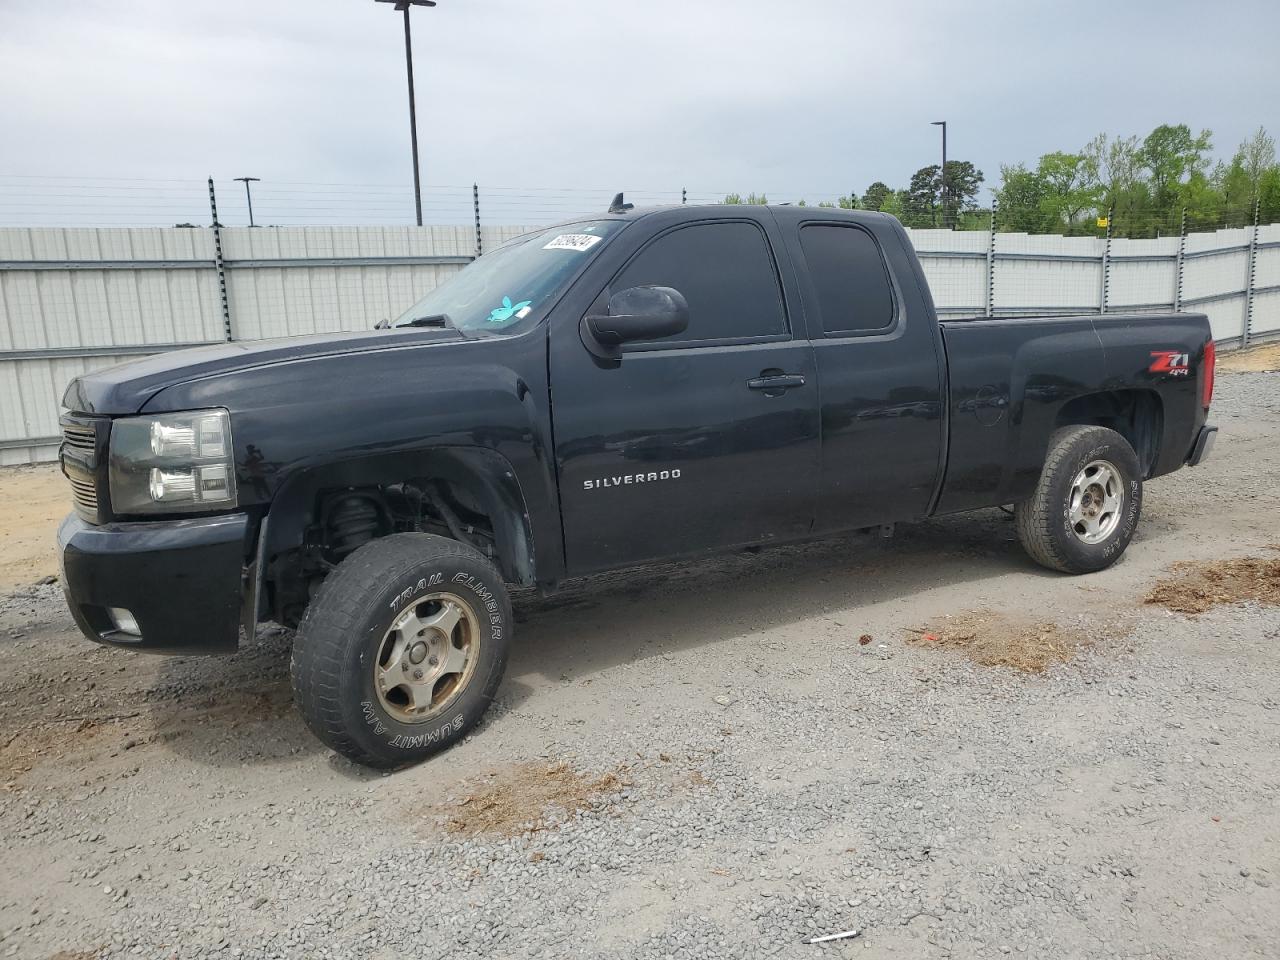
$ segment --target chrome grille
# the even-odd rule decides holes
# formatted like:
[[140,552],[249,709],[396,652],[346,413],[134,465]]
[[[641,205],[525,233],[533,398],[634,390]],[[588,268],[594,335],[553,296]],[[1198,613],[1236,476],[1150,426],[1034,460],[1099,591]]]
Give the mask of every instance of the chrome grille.
[[98,500],[95,481],[88,479],[84,479],[68,473],[68,479],[71,485],[76,506],[82,510],[96,515],[98,507]]
[[100,503],[100,494],[104,486],[106,461],[105,450],[107,423],[105,419],[89,418],[66,414],[62,419],[62,443],[60,453],[62,471],[70,484],[76,511],[82,518],[92,523],[101,523],[104,503]]
[[69,423],[63,423],[63,441],[67,446],[93,453],[96,448],[96,432],[92,427]]

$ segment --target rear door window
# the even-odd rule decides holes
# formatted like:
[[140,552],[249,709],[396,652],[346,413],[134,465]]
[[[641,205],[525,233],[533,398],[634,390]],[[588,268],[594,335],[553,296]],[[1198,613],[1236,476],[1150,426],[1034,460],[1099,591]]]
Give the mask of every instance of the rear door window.
[[885,331],[895,320],[895,307],[889,275],[878,245],[869,233],[857,227],[832,224],[807,224],[800,230],[800,241],[817,302],[823,333],[828,336],[846,336]]
[[654,345],[786,337],[788,326],[776,266],[765,234],[756,224],[743,221],[697,223],[676,229],[652,239],[622,270],[610,285],[611,293],[642,285],[669,286],[679,291],[689,303],[690,321],[685,332],[646,343]]

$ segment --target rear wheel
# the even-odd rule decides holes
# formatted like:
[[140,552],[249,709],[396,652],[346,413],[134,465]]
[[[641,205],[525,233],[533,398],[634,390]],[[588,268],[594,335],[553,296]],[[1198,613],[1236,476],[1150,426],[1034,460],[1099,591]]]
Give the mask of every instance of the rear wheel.
[[1123,436],[1109,429],[1095,426],[1074,426],[1055,431],[1034,495],[1015,509],[1016,528],[1025,551],[1044,567],[1070,573],[1084,573],[1105,569],[1117,560],[1130,543],[1140,517],[1143,491],[1141,471],[1136,454]]
[[481,554],[463,543],[425,534],[398,534],[370,542],[352,553],[322,584],[297,630],[291,666],[295,699],[307,725],[325,744],[357,763],[390,768],[418,761],[455,743],[480,719],[496,692],[507,658],[511,619],[510,603],[499,573]]

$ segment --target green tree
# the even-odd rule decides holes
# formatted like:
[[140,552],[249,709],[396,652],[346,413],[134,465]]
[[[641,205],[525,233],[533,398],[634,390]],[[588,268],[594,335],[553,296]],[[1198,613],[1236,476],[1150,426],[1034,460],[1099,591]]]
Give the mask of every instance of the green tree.
[[[1146,137],[1097,134],[1078,151],[1060,150],[1043,154],[1032,168],[1023,163],[1001,165],[999,187],[995,190],[997,229],[1095,235],[1095,217],[1111,214],[1110,231],[1119,237],[1149,237],[1177,231],[1185,214],[1188,229],[1202,230],[1253,223],[1255,203],[1261,223],[1280,222],[1280,165],[1276,141],[1262,126],[1243,140],[1229,160],[1213,161],[1211,131],[1194,132],[1186,123],[1157,125]],[[916,170],[906,189],[896,191],[882,181],[873,182],[860,198],[855,193],[819,203],[818,207],[880,211],[895,215],[909,226],[987,229],[990,211],[979,210],[975,200],[985,177],[969,161],[947,161],[944,179],[937,164]],[[764,194],[726,195],[724,203],[768,203]]]
[[1176,186],[1196,171],[1203,172],[1208,166],[1206,155],[1211,149],[1211,130],[1202,130],[1198,136],[1193,136],[1187,124],[1157,126],[1144,140],[1139,153],[1139,164],[1147,172],[1156,204],[1162,207],[1175,197]]
[[904,191],[889,190],[884,196],[878,208],[880,212],[886,213],[894,216],[904,221],[905,212]]
[[961,231],[987,231],[991,225],[991,210],[976,206],[971,209],[961,211],[956,221],[954,229]]
[[903,212],[901,218],[904,224],[909,227],[933,227],[938,226],[937,210],[939,165],[932,165],[918,169],[912,176],[903,199]]
[[1150,220],[1153,203],[1149,186],[1143,175],[1140,139],[1136,136],[1109,138],[1105,133],[1101,133],[1088,142],[1082,152],[1086,159],[1087,171],[1098,189],[1098,202],[1094,213],[1099,216],[1110,213],[1112,217],[1112,230],[1120,235],[1132,235],[1135,227],[1145,229],[1142,225]]
[[921,168],[911,178],[904,200],[904,223],[909,226],[918,227],[938,226],[953,227],[962,211],[973,208],[978,190],[984,179],[983,174],[970,161],[948,160],[946,164],[945,194],[939,206],[939,165],[933,165]]
[[1229,164],[1217,163],[1211,177],[1213,187],[1220,195],[1219,222],[1229,225],[1249,224],[1253,221],[1255,202],[1261,222],[1271,222],[1277,218],[1270,210],[1267,187],[1274,179],[1278,170],[1275,141],[1260,127],[1255,133],[1241,143]]
[[1086,214],[1093,214],[1097,207],[1102,193],[1086,155],[1057,152],[1041,156],[1036,173],[1045,188],[1041,201],[1042,210],[1051,221],[1068,232],[1078,225]]
[[974,208],[978,191],[984,180],[984,174],[969,161],[950,160],[946,161],[945,183],[945,191],[943,207],[945,226],[955,226],[960,213]]
[[1001,185],[996,191],[996,221],[998,230],[1015,232],[1038,233],[1049,232],[1053,226],[1053,218],[1045,212],[1045,202],[1049,193],[1048,186],[1038,171],[1029,170],[1023,163],[1001,166]]
[[1100,201],[1104,209],[1112,206],[1117,195],[1129,190],[1141,180],[1140,140],[1137,136],[1109,139],[1107,133],[1100,133],[1088,142],[1082,151],[1088,175],[1104,191]]
[[1275,140],[1261,127],[1241,143],[1229,162],[1212,162],[1210,131],[1194,134],[1186,124],[1158,126],[1147,137],[1096,135],[1078,153],[1056,152],[1043,155],[1033,170],[1021,163],[1001,166],[1001,186],[996,190],[998,228],[1043,232],[1093,233],[1093,217],[1111,213],[1110,228],[1114,236],[1149,237],[1178,231],[1185,210],[1187,229],[1204,230],[1252,223],[1256,201],[1260,223],[1280,222],[1280,171]]
[[863,209],[880,212],[886,199],[893,191],[888,185],[880,181],[876,181],[869,186],[862,198],[861,205]]
[[[1210,222],[1238,225],[1252,220],[1255,187],[1244,166],[1242,158],[1238,152],[1230,163],[1217,162],[1209,176],[1209,184],[1216,202],[1212,217],[1206,217],[1202,208],[1198,219],[1195,213],[1188,213],[1192,230]],[[1197,191],[1189,184],[1189,189],[1184,189],[1179,202],[1185,205],[1188,201],[1188,195]],[[1199,207],[1203,208],[1204,204],[1200,202]]]
[[1258,209],[1260,222],[1267,223],[1280,222],[1280,165],[1274,165],[1261,175],[1259,182],[1259,200]]
[[1259,127],[1253,135],[1241,143],[1233,160],[1239,163],[1248,180],[1251,191],[1255,196],[1258,194],[1263,177],[1277,165],[1276,141],[1268,135],[1263,127]]

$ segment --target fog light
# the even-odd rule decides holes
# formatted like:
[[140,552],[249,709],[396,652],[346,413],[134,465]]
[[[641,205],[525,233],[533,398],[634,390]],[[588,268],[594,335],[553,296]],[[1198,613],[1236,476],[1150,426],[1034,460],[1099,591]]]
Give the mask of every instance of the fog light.
[[129,610],[122,608],[108,608],[108,615],[116,631],[140,638],[141,632],[134,616]]

